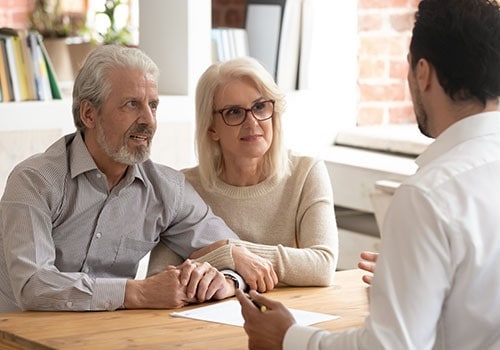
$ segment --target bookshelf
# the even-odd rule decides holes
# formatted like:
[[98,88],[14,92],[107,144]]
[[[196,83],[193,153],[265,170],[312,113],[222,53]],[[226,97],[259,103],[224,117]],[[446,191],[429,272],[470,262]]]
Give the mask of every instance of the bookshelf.
[[45,47],[42,37],[38,32],[21,29],[5,28],[0,28],[0,102],[16,102],[34,100],[39,100],[43,101],[61,98],[61,92],[58,85],[51,60]]

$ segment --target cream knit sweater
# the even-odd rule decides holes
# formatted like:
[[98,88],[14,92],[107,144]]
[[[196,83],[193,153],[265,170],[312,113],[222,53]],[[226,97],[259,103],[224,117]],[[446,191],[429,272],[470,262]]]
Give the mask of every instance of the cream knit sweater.
[[[333,196],[330,179],[324,162],[313,158],[290,155],[291,173],[279,182],[273,177],[253,186],[237,187],[218,180],[214,189],[208,191],[201,186],[198,167],[184,170],[186,178],[217,215],[224,219],[228,226],[239,236],[242,241],[230,241],[230,244],[245,247],[258,255],[271,261],[281,284],[300,286],[325,286],[332,283],[338,256],[338,236],[333,205]],[[201,260],[209,262],[217,268],[234,268],[229,246],[224,246],[204,256]],[[170,259],[168,249],[165,245],[160,244],[151,255],[149,274],[157,272],[164,268]]]

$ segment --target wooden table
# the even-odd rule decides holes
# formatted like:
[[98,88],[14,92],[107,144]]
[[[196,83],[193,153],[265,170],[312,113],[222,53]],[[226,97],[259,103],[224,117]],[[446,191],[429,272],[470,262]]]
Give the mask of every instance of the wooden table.
[[[169,316],[172,310],[122,310],[117,311],[83,312],[28,312],[0,313],[0,349],[104,349],[108,350],[123,349],[187,349],[191,350],[202,349],[247,349],[247,337],[243,328],[215,323]],[[336,273],[334,284],[330,287],[292,287],[278,288],[265,294],[274,299],[279,300],[289,307],[293,308],[339,315],[339,319],[316,324],[316,327],[336,331],[361,325],[368,313],[368,287],[361,280],[362,270],[350,270]],[[191,309],[197,306],[189,306],[175,311]]]

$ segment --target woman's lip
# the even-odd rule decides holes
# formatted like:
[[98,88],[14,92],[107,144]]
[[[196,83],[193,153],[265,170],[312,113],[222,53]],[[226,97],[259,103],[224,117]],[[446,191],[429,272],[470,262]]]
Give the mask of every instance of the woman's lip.
[[242,137],[239,139],[246,141],[250,141],[263,137],[263,135],[249,135],[247,136]]

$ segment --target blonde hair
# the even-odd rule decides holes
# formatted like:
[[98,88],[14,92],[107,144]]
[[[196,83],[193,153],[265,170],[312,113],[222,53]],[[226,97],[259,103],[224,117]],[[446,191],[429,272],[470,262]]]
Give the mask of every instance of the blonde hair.
[[222,171],[224,166],[220,144],[209,137],[209,128],[213,125],[214,111],[214,98],[219,88],[231,81],[239,79],[247,79],[254,83],[264,99],[271,99],[275,101],[272,120],[273,132],[273,138],[270,148],[264,157],[264,167],[267,177],[276,176],[281,179],[288,171],[288,155],[284,145],[282,131],[282,117],[285,107],[284,96],[271,76],[263,66],[255,59],[248,57],[243,57],[213,64],[203,73],[198,82],[195,99],[196,113],[196,144],[201,180],[204,187],[211,188]]

